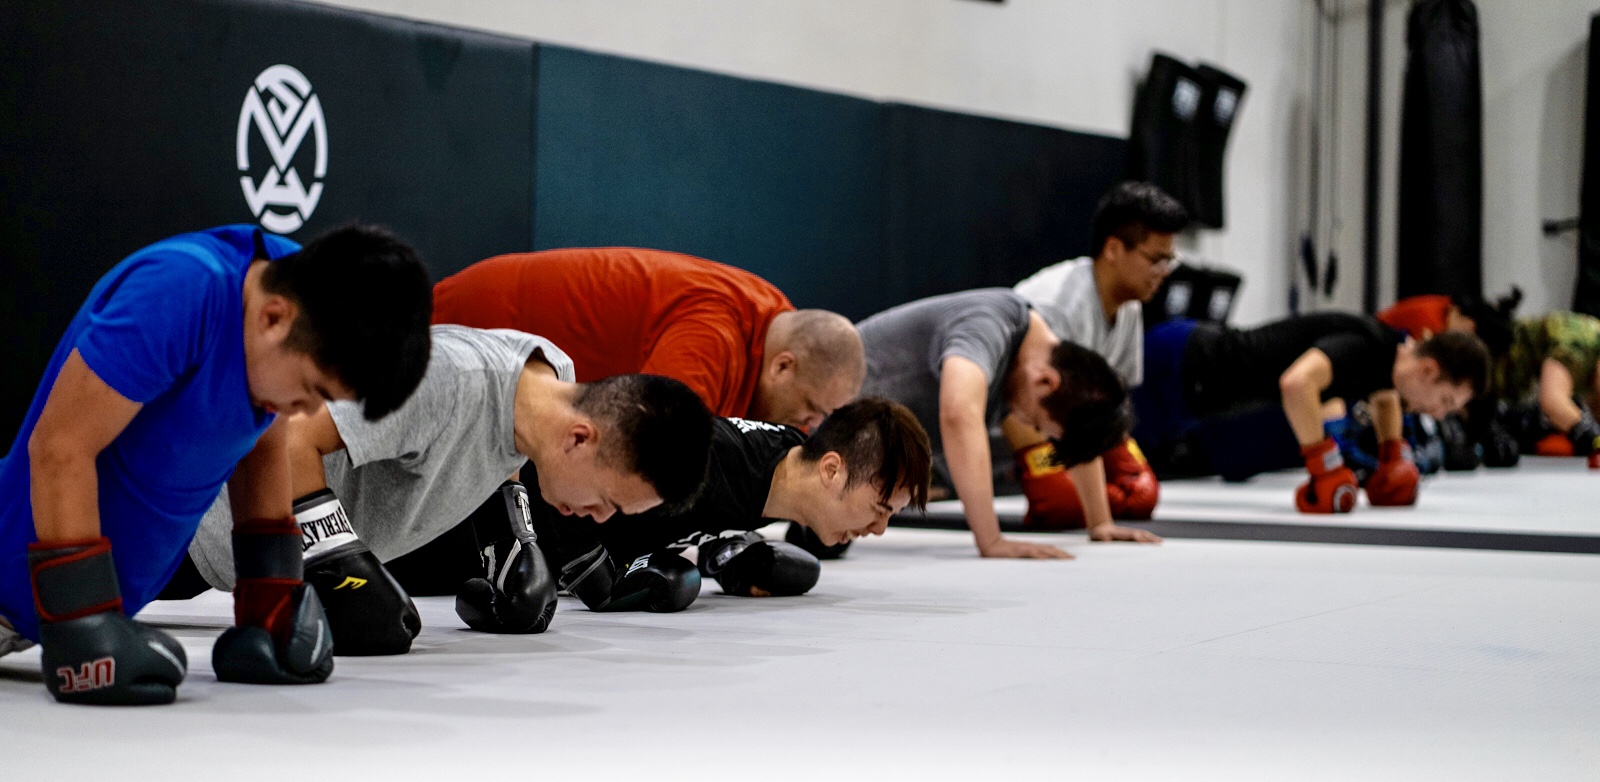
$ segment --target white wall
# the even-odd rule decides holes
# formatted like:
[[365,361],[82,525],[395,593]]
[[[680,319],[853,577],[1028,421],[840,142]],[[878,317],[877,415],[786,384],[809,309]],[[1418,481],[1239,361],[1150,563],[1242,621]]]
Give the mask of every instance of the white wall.
[[[1484,290],[1495,297],[1517,284],[1525,291],[1523,314],[1570,308],[1576,272],[1576,234],[1544,237],[1540,221],[1573,217],[1577,214],[1582,167],[1583,120],[1589,16],[1600,9],[1596,0],[1478,0],[1484,115]],[[1345,45],[1341,71],[1341,144],[1355,153],[1341,179],[1346,228],[1339,240],[1340,251],[1360,266],[1362,177],[1366,89],[1366,3],[1346,2],[1339,33]],[[1398,175],[1398,141],[1405,57],[1404,31],[1409,2],[1386,0],[1380,268],[1380,303],[1394,300]],[[1358,281],[1339,304],[1359,307]]]
[[1497,294],[1515,283],[1528,295],[1522,311],[1529,313],[1571,308],[1576,274],[1576,233],[1550,238],[1541,234],[1540,221],[1577,216],[1583,160],[1583,121],[1589,18],[1600,9],[1596,0],[1478,0],[1484,75],[1485,217],[1484,244],[1486,293]]
[[1255,322],[1284,313],[1289,259],[1300,229],[1299,120],[1304,105],[1308,0],[1009,0],[999,5],[968,0],[323,0],[330,4],[482,29],[627,56],[880,99],[890,99],[1126,137],[1134,85],[1155,48],[1188,60],[1207,60],[1242,77],[1250,87],[1230,144],[1227,200],[1228,230],[1204,234],[1189,244],[1207,259],[1242,270],[1248,278],[1236,314],[1241,322]]

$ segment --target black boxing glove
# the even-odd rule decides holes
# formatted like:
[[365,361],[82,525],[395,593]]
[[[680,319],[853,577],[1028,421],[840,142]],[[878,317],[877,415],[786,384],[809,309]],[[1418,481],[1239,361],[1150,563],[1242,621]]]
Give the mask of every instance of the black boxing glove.
[[825,544],[810,528],[795,522],[790,522],[785,534],[785,542],[797,546],[820,560],[835,560],[843,557],[851,545],[850,541],[834,545]]
[[579,598],[593,611],[614,612],[639,610],[664,613],[681,611],[693,603],[699,593],[702,579],[694,564],[672,550],[642,555],[631,561],[620,576],[604,548],[598,547],[567,564],[563,571],[562,583],[569,593]]
[[1567,435],[1573,446],[1575,455],[1586,456],[1600,449],[1600,425],[1589,410],[1584,409],[1580,419],[1568,430]]
[[331,490],[323,489],[298,499],[294,505],[295,519],[301,530],[304,564],[304,580],[314,588],[330,622],[334,654],[342,656],[396,655],[406,653],[421,629],[420,615],[410,597],[377,558],[355,534],[340,502]]
[[28,557],[36,608],[40,619],[41,667],[46,688],[58,702],[103,705],[140,705],[172,703],[188,668],[183,648],[173,637],[124,616],[109,539],[103,537],[67,543],[30,543]]
[[820,561],[810,553],[790,543],[765,540],[758,532],[728,532],[699,546],[698,569],[705,576],[716,579],[726,594],[751,597],[794,596],[803,594],[816,585],[820,575]]
[[529,499],[525,486],[518,481],[507,481],[470,518],[475,528],[496,533],[497,539],[489,540],[480,550],[485,576],[464,582],[456,598],[456,613],[470,628],[484,632],[525,634],[545,632],[557,607],[557,587],[538,544],[529,515]]
[[1521,452],[1519,442],[1513,431],[1513,416],[1510,406],[1504,401],[1481,396],[1470,403],[1465,420],[1469,437],[1476,445],[1484,465],[1491,468],[1502,468],[1515,466],[1519,461]]
[[332,630],[315,591],[304,584],[300,528],[292,518],[275,519],[252,519],[235,525],[233,544],[237,577],[234,595],[236,625],[223,633],[213,645],[212,662],[218,681],[257,684],[311,684],[325,681],[334,668]]

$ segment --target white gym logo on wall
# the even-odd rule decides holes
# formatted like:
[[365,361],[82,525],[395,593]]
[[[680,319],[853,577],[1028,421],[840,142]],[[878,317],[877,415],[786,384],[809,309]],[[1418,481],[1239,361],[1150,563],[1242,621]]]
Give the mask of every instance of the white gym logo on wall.
[[[242,192],[250,210],[264,228],[279,234],[290,234],[303,226],[313,213],[322,195],[328,160],[326,127],[322,107],[308,79],[294,67],[280,63],[263,70],[247,93],[239,116],[236,140],[236,154]],[[271,163],[259,182],[252,178],[249,155],[252,130],[261,138],[270,154]],[[314,136],[315,152],[309,188],[293,163],[308,135]]]

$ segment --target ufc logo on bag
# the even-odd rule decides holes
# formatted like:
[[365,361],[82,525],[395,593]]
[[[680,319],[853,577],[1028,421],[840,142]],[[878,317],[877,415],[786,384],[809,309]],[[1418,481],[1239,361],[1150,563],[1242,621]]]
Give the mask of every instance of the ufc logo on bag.
[[61,691],[65,693],[80,693],[112,686],[115,682],[115,660],[111,657],[105,657],[82,663],[76,670],[66,666],[58,668],[56,673],[62,680]]

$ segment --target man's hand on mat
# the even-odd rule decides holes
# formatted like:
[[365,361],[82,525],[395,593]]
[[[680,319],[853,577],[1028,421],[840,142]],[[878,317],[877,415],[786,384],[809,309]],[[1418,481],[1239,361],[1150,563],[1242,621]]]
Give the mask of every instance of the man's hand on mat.
[[987,558],[1021,558],[1044,559],[1074,559],[1073,555],[1053,545],[1022,542],[1001,537],[985,546],[979,546],[980,556]]
[[1113,524],[1104,524],[1088,530],[1089,540],[1102,542],[1113,541],[1120,541],[1158,544],[1162,542],[1162,538],[1146,530],[1121,526]]

